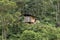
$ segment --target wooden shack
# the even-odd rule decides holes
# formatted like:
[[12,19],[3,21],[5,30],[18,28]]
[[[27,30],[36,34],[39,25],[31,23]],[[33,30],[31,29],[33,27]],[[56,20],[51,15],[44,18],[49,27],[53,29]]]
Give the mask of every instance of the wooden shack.
[[35,23],[36,20],[34,16],[30,14],[24,14],[24,22],[27,23]]

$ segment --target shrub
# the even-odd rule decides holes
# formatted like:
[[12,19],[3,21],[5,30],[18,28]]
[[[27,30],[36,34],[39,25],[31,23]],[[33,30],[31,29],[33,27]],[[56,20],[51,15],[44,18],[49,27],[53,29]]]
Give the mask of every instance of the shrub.
[[30,30],[30,31],[27,30],[23,32],[21,36],[21,39],[19,40],[35,40],[36,33],[35,32]]

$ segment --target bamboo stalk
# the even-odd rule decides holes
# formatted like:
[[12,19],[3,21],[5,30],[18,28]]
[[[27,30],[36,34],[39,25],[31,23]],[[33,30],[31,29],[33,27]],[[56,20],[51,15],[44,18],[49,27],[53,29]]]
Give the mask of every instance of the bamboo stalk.
[[2,40],[7,40],[7,32],[6,25],[5,18],[3,18],[2,21]]
[[58,18],[59,10],[59,1],[57,1],[57,5],[56,10],[57,11],[56,14],[56,22],[58,22]]

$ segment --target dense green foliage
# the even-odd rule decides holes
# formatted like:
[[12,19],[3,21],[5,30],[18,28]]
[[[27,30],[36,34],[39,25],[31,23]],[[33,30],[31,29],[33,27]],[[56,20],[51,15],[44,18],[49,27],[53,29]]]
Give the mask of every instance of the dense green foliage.
[[[6,32],[7,31],[6,35],[7,34],[6,38],[8,38],[5,40],[60,40],[60,27],[56,26],[58,27],[55,26],[56,22],[60,22],[60,15],[59,17],[60,13],[59,4],[60,0],[0,0],[0,40],[3,40],[2,36],[3,37],[2,35],[5,34],[3,32],[4,28]],[[36,23],[37,24],[30,24],[22,22],[23,21],[23,17],[25,16],[21,15],[25,13],[29,13],[35,16],[37,20]]]

